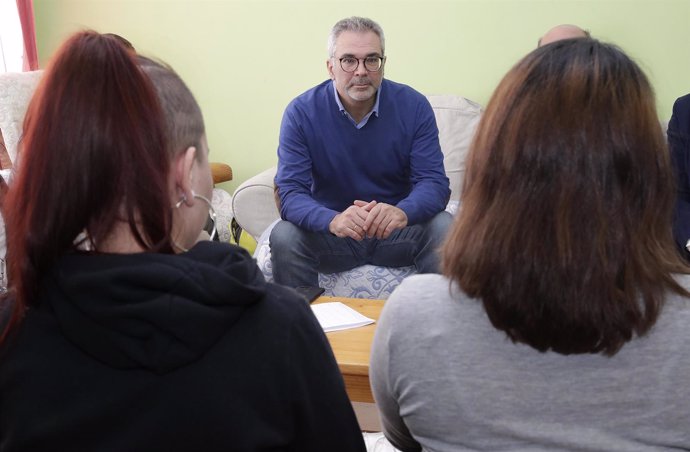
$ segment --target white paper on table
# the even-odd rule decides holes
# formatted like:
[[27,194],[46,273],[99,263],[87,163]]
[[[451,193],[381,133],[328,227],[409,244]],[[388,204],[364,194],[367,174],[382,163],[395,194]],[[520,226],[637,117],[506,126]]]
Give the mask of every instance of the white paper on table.
[[311,307],[325,333],[327,332],[355,328],[374,323],[375,321],[361,314],[355,310],[340,302],[328,302],[326,303],[312,304]]

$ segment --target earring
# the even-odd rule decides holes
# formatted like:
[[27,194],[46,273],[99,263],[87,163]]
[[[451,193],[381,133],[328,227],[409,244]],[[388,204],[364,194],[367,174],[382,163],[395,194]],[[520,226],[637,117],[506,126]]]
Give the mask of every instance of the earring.
[[217,233],[217,228],[216,224],[217,216],[216,212],[210,200],[206,197],[192,192],[194,198],[203,200],[208,206],[209,216],[213,224],[212,230],[209,234],[210,236],[210,240],[213,241]]
[[[172,246],[182,252],[186,252],[190,250],[180,245],[176,242],[174,238],[171,237]],[[186,197],[183,194],[180,200],[176,203],[174,207],[178,210],[182,204],[186,201]]]
[[86,229],[82,230],[74,240],[73,243],[78,250],[83,251],[95,251],[95,244],[92,238]]
[[180,197],[182,198],[176,203],[174,207],[179,209],[179,208],[182,204],[186,202],[186,196],[184,194]]

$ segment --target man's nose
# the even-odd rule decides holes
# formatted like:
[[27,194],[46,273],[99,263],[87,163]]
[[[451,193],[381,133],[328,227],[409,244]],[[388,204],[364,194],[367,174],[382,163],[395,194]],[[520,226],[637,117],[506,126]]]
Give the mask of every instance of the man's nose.
[[368,72],[365,67],[365,60],[363,59],[359,59],[358,61],[358,65],[355,71],[355,75],[358,76],[365,76],[369,73]]

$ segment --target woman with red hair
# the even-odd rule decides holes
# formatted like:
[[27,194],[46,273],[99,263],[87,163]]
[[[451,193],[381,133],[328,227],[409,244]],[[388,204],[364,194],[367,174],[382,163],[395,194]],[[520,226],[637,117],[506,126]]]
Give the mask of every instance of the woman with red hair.
[[209,214],[212,185],[203,119],[192,93],[169,67],[138,57],[112,36],[82,31],[64,43],[45,74],[27,112],[18,176],[10,186],[4,205],[8,236],[9,293],[2,301],[2,342],[0,346],[0,451],[28,450],[171,451],[364,450],[363,440],[330,347],[307,303],[291,290],[266,283],[251,257],[238,246],[197,240]]

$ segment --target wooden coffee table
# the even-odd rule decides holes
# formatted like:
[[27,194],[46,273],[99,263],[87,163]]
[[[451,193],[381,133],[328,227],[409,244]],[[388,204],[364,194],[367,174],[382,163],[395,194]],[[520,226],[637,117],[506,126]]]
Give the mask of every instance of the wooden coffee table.
[[[348,396],[352,402],[374,403],[369,380],[369,364],[371,347],[376,325],[376,323],[362,327],[326,333],[334,353],[337,362],[344,379]],[[378,321],[382,309],[384,304],[384,300],[377,300],[336,297],[324,297],[317,299],[314,303],[334,302],[338,301],[354,309],[367,317]]]

